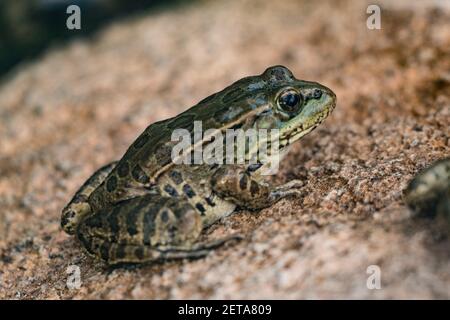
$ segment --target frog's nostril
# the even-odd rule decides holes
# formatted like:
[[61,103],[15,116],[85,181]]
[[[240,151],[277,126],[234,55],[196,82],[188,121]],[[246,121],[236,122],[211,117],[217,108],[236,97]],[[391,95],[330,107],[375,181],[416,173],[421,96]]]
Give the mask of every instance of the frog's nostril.
[[321,98],[322,94],[322,90],[318,89],[315,89],[313,92],[313,98],[316,99],[317,99]]

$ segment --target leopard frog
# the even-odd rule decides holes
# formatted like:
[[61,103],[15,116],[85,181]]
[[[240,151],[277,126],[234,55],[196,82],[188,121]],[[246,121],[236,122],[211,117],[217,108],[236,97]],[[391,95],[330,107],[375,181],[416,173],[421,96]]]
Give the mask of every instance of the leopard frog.
[[[96,171],[81,187],[63,210],[61,220],[63,231],[76,236],[87,253],[111,265],[122,263],[141,263],[176,258],[193,258],[205,256],[210,250],[232,239],[238,239],[238,234],[207,242],[198,242],[199,237],[203,229],[240,208],[256,211],[271,205],[280,199],[298,193],[298,186],[302,183],[295,180],[283,185],[271,185],[260,171],[263,166],[242,164],[175,164],[171,157],[174,144],[171,138],[173,130],[182,128],[192,132],[195,121],[202,121],[202,130],[215,129],[223,132],[231,128],[266,128],[279,130],[279,147],[283,152],[294,142],[313,130],[332,112],[336,104],[336,96],[330,89],[318,83],[296,79],[288,68],[281,66],[273,66],[256,76],[246,77],[201,101],[184,112],[172,118],[151,124],[133,143],[120,160],[109,164]],[[208,145],[209,141],[203,139],[202,144]]]

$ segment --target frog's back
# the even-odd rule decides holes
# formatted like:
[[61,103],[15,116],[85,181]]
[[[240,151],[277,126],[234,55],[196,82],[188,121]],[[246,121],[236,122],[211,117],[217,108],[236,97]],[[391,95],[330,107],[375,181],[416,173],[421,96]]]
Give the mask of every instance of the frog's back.
[[265,96],[264,87],[266,83],[260,76],[254,76],[241,79],[223,90],[204,99],[194,106],[177,116],[172,118],[151,124],[135,141],[129,148],[116,166],[101,185],[90,195],[89,202],[95,211],[110,204],[145,194],[156,184],[157,179],[170,165],[172,161],[172,148],[179,141],[172,141],[172,132],[176,129],[186,129],[193,137],[194,121],[201,121],[203,131],[214,128],[223,129],[236,125],[245,120],[247,114],[253,111],[260,105],[265,103]]

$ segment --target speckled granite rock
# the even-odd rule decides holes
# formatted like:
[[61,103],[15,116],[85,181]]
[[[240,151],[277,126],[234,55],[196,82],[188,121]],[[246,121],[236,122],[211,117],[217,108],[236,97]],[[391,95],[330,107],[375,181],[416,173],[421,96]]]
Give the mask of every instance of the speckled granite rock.
[[[450,298],[450,233],[436,221],[412,219],[401,198],[402,190],[417,171],[436,160],[450,154],[449,130],[450,124],[450,13],[449,8],[399,3],[395,6],[382,5],[382,30],[369,31],[365,26],[366,6],[360,2],[321,2],[317,4],[294,1],[209,1],[114,24],[91,40],[79,40],[65,47],[51,50],[37,62],[20,67],[0,88],[0,298],[48,299],[127,298]],[[221,248],[202,260],[176,261],[133,269],[108,270],[83,254],[78,243],[59,229],[60,210],[77,188],[97,167],[121,156],[131,142],[149,123],[174,115],[240,77],[259,73],[272,64],[285,64],[299,77],[324,83],[338,94],[338,107],[326,123],[296,145],[282,165],[276,180],[303,179],[303,197],[286,199],[259,213],[239,212],[206,230],[205,238],[239,231],[247,237],[243,242]],[[82,288],[70,290],[66,287],[66,267],[75,264],[81,268]],[[378,265],[381,269],[381,290],[367,290],[368,265]]]

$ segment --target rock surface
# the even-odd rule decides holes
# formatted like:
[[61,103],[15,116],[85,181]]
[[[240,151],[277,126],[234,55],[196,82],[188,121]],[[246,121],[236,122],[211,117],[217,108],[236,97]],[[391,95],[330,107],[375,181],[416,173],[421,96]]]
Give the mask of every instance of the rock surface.
[[[402,191],[414,174],[435,160],[450,155],[450,7],[425,5],[421,2],[382,3],[382,30],[369,30],[366,26],[366,5],[361,2],[253,1],[205,1],[120,22],[107,28],[89,40],[77,40],[66,46],[49,50],[39,61],[19,67],[0,87],[0,298],[38,299],[247,298],[450,298],[450,232],[437,221],[412,219],[402,200]],[[268,65],[285,64],[300,78],[317,81],[331,87],[338,95],[338,107],[324,124],[293,147],[276,178],[280,182],[295,178],[304,180],[301,197],[286,199],[258,213],[240,211],[205,231],[205,239],[237,232],[244,234],[247,239],[218,249],[202,260],[176,261],[137,268],[108,269],[84,255],[75,239],[64,234],[59,228],[60,210],[85,179],[98,167],[121,156],[141,131],[152,122],[175,115],[215,91],[244,76],[261,73]],[[367,289],[367,267],[377,265],[381,271],[381,290]],[[80,266],[82,283],[80,289],[67,289],[68,265]]]

